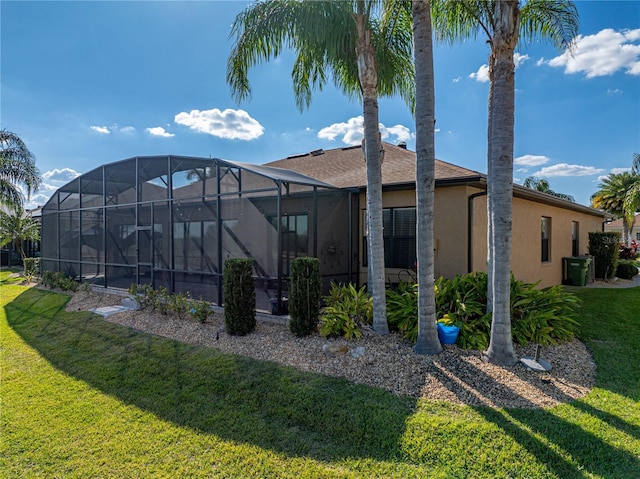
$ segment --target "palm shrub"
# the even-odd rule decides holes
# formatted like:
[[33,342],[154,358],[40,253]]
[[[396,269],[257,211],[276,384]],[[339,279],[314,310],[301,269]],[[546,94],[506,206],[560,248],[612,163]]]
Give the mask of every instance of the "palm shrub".
[[347,339],[358,339],[362,337],[362,329],[373,322],[373,299],[364,286],[357,290],[352,283],[345,285],[331,282],[329,294],[323,298],[326,306],[322,309],[320,319],[320,334],[325,337],[332,335],[343,336]]
[[607,280],[615,274],[619,255],[619,247],[621,236],[619,232],[589,232],[589,246],[588,248],[589,254],[593,256],[595,260],[595,277]]
[[289,297],[289,309],[290,319],[289,326],[292,333],[298,336],[305,336],[309,335],[316,330],[318,324],[321,294],[321,281],[319,269],[319,262],[318,258],[303,257],[293,259],[291,263],[291,273]]
[[40,272],[40,258],[23,258],[24,275],[27,281],[31,282],[34,277],[39,276]]
[[223,273],[224,307],[225,329],[228,334],[233,335],[245,335],[253,331],[256,325],[255,308],[255,296],[254,281],[252,276],[253,266],[253,260],[244,258],[233,258],[225,261]]

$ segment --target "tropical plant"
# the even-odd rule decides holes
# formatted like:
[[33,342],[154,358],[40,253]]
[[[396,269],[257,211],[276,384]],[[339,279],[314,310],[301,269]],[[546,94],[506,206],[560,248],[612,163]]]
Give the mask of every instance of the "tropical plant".
[[633,239],[628,246],[621,242],[619,248],[619,259],[624,260],[635,260],[640,252],[640,245]]
[[23,261],[24,273],[25,279],[26,277],[27,282],[31,283],[34,277],[39,276],[40,272],[40,258],[25,258]]
[[553,191],[550,187],[549,183],[546,179],[538,178],[534,176],[530,176],[532,177],[527,177],[523,183],[523,187],[531,189],[554,196],[571,202],[575,202],[575,198],[570,195]]
[[[400,281],[397,286],[387,288],[386,292],[387,312],[387,317],[390,329],[400,331],[405,339],[415,344],[419,335],[419,321],[418,314],[419,308],[418,304],[419,288],[417,283]],[[435,328],[435,318],[433,322]],[[437,338],[437,329],[436,331],[436,340]]]
[[65,291],[77,291],[79,288],[79,283],[65,273],[60,271],[60,272],[45,271],[42,275],[41,282],[46,287],[53,289],[59,289]]
[[25,212],[20,204],[9,211],[0,210],[0,247],[12,242],[16,245],[22,260],[24,260],[26,256],[23,246],[23,241],[27,240],[36,241],[40,241],[40,222],[32,218],[29,214]]
[[616,271],[619,254],[620,232],[589,232],[589,242],[588,249],[589,255],[593,256],[595,261],[595,277],[607,280],[613,276]]
[[434,27],[439,38],[451,41],[485,34],[490,47],[489,68],[488,158],[488,266],[489,276],[488,309],[493,314],[490,345],[484,356],[489,362],[509,367],[517,362],[511,334],[511,322],[509,309],[513,179],[515,76],[514,52],[519,40],[531,41],[538,37],[549,40],[562,49],[569,47],[578,30],[578,17],[575,5],[570,0],[530,0],[522,3],[517,0],[490,1],[480,0],[456,1],[445,0],[433,3]]
[[414,58],[416,74],[416,103],[415,107],[416,129],[416,180],[417,242],[420,246],[417,251],[418,295],[418,328],[414,351],[420,354],[438,354],[442,349],[438,336],[435,322],[434,263],[434,231],[433,224],[435,189],[435,143],[434,139],[435,111],[433,53],[432,40],[431,1],[412,1],[412,11],[414,46]]
[[631,279],[638,274],[638,263],[633,260],[620,260],[617,265],[616,272],[616,277],[623,279]]
[[[635,195],[634,188],[640,181],[640,175],[631,171],[607,175],[598,186],[598,191],[592,195],[591,200],[592,206],[616,216],[622,218],[623,228],[623,242],[628,245],[635,220],[634,214],[626,215],[625,205],[629,206],[632,203],[628,200]],[[632,208],[635,212],[636,207]]]
[[291,280],[289,296],[289,306],[290,320],[289,325],[291,332],[298,336],[306,336],[316,331],[319,318],[320,303],[322,286],[318,259],[309,257],[300,257],[291,261]]
[[414,68],[412,60],[412,34],[402,8],[388,8],[398,3],[369,0],[336,1],[290,0],[272,0],[253,3],[237,16],[232,26],[232,34],[237,38],[228,60],[227,81],[239,102],[250,96],[251,90],[247,71],[253,66],[276,57],[286,48],[294,49],[296,56],[292,72],[293,87],[296,103],[301,110],[310,105],[312,89],[321,90],[331,74],[335,85],[349,96],[362,100],[364,123],[364,141],[363,148],[367,169],[368,260],[369,270],[368,285],[374,300],[374,329],[383,335],[388,332],[386,317],[381,165],[383,153],[379,130],[378,107],[378,96],[401,96],[410,106],[414,103]]
[[24,204],[24,197],[18,185],[22,185],[27,189],[27,197],[40,186],[41,182],[40,176],[35,164],[35,158],[18,135],[3,128],[0,132],[0,205],[4,205],[15,208]]
[[371,324],[373,316],[373,299],[364,286],[357,290],[352,283],[345,285],[332,282],[330,286],[329,294],[323,298],[325,306],[321,311],[320,320],[320,335],[325,336],[335,335],[342,336],[348,339],[359,339],[362,335],[362,329]]

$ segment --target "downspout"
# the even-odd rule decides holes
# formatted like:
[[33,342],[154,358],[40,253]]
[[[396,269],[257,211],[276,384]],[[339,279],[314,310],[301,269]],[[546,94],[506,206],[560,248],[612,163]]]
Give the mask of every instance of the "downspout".
[[473,210],[473,200],[478,197],[484,196],[488,195],[486,189],[485,191],[479,192],[472,194],[468,197],[468,216],[467,239],[467,245],[468,273],[473,272]]

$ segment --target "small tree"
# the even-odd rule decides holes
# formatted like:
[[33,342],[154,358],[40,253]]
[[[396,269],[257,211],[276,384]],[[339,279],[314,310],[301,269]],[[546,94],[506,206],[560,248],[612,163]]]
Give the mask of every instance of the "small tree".
[[291,332],[298,336],[305,336],[314,332],[317,326],[319,317],[319,305],[321,294],[321,283],[319,269],[319,262],[318,258],[303,257],[295,258],[291,263],[291,283],[289,297],[289,311],[291,318],[289,325]]
[[27,240],[36,241],[40,239],[40,223],[27,214],[21,206],[17,206],[10,212],[0,211],[0,248],[13,241],[21,256],[21,259],[24,260],[26,256],[23,246],[23,241]]
[[254,283],[252,275],[253,265],[253,260],[244,258],[227,259],[224,264],[223,279],[225,328],[227,333],[231,335],[245,335],[251,332],[255,329],[256,322],[255,313],[255,294]]
[[595,277],[607,280],[615,274],[619,255],[619,245],[621,237],[620,233],[616,232],[589,232],[589,246],[588,250],[590,255],[594,256],[595,260]]

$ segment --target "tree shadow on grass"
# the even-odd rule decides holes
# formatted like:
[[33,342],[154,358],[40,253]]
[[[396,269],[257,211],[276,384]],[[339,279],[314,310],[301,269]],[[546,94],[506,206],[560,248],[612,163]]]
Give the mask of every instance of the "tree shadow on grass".
[[252,444],[287,454],[325,460],[337,460],[349,457],[365,457],[380,460],[396,459],[401,455],[398,448],[407,417],[413,413],[414,401],[392,395],[384,391],[350,383],[346,380],[301,372],[296,369],[222,353],[216,350],[141,333],[107,322],[88,312],[67,312],[63,310],[68,297],[31,288],[6,306],[8,324],[32,347],[58,369],[128,403],[152,412],[163,419],[228,440]]

